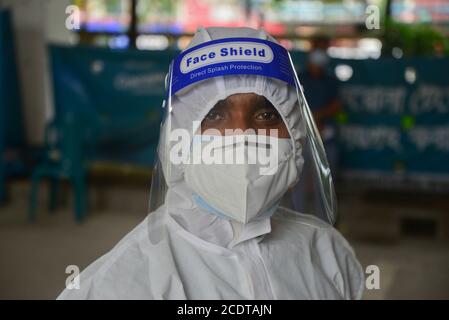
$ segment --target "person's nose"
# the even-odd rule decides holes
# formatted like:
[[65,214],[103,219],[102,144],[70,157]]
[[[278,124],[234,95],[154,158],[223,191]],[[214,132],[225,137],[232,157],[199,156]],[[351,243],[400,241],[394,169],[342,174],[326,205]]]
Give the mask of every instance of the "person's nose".
[[248,117],[243,114],[239,114],[239,115],[233,117],[231,125],[232,125],[232,129],[239,129],[243,131],[245,131],[251,129],[255,130],[254,126],[252,122]]

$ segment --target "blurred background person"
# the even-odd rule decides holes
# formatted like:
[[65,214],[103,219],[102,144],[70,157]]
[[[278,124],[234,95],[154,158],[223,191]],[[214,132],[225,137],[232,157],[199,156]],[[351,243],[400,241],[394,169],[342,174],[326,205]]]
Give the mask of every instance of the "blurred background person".
[[[327,38],[319,38],[314,41],[311,50],[307,56],[305,71],[299,74],[300,79],[307,102],[315,120],[318,129],[324,146],[333,177],[336,177],[338,173],[338,151],[336,117],[342,106],[339,96],[339,83],[336,77],[330,71],[330,59],[327,53],[329,42]],[[295,186],[292,192],[292,201],[295,209],[301,212],[307,212],[311,209],[304,207],[304,203],[308,202],[307,195],[313,193],[314,186],[310,184],[300,184]],[[311,157],[309,153],[306,157]],[[320,216],[324,217],[323,212]],[[308,176],[304,178],[310,179]]]
[[338,157],[336,125],[336,117],[342,106],[339,96],[339,82],[330,69],[330,59],[327,53],[328,45],[328,39],[318,39],[313,42],[313,46],[307,58],[306,72],[300,73],[301,81],[304,89],[304,93],[315,120],[324,144],[329,164],[334,175],[337,174]]

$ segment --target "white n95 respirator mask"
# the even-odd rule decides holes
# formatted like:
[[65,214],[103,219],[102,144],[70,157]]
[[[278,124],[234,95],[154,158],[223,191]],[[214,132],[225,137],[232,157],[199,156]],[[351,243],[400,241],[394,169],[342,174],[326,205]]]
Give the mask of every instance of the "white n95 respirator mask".
[[189,160],[185,172],[185,182],[191,188],[193,197],[197,204],[210,212],[223,218],[232,219],[244,224],[253,220],[265,218],[271,216],[276,210],[281,198],[294,183],[298,180],[299,172],[295,162],[291,138],[287,139],[258,135],[210,136],[196,135],[193,140]]

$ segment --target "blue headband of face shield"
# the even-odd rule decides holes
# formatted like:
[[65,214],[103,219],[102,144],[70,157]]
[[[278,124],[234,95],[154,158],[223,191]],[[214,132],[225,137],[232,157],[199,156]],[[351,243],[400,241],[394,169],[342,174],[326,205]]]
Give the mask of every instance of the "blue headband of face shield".
[[228,75],[247,74],[258,75],[275,78],[283,81],[295,87],[295,77],[292,68],[288,51],[280,45],[271,41],[253,38],[226,38],[205,42],[184,51],[171,63],[171,78],[168,79],[169,90],[168,95],[170,96],[182,89],[196,82],[215,77]]

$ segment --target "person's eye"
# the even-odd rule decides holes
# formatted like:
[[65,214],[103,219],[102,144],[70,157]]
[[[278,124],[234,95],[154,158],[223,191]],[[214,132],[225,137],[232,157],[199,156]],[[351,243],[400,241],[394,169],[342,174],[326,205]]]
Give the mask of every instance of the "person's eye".
[[205,116],[205,120],[210,121],[216,121],[224,119],[224,116],[219,112],[212,110]]
[[270,121],[279,120],[280,118],[279,114],[277,112],[273,111],[267,111],[259,113],[256,117],[257,120],[266,121]]

